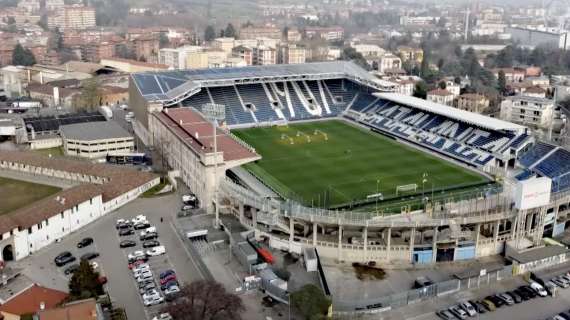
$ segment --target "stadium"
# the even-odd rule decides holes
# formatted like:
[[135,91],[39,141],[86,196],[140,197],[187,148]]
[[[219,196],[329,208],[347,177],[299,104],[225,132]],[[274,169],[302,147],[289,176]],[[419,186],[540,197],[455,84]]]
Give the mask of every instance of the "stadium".
[[[391,83],[380,80],[351,62],[336,61],[307,64],[134,73],[130,80],[130,103],[137,117],[132,127],[146,145],[152,145],[198,197],[201,205],[213,213],[235,215],[243,225],[256,231],[257,236],[267,239],[272,247],[299,253],[305,245],[317,247],[321,256],[342,261],[364,261],[407,262],[419,264],[472,259],[503,252],[507,246],[518,250],[539,245],[545,236],[553,236],[565,231],[570,193],[570,153],[565,149],[539,141],[523,126],[396,93]],[[219,124],[214,130],[213,119]]]

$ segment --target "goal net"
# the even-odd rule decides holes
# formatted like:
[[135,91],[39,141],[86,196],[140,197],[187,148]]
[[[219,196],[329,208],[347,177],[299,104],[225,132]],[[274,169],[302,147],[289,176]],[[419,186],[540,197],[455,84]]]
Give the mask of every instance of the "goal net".
[[396,195],[398,195],[402,193],[409,192],[413,191],[414,193],[417,189],[417,184],[408,184],[406,185],[401,185],[396,187]]

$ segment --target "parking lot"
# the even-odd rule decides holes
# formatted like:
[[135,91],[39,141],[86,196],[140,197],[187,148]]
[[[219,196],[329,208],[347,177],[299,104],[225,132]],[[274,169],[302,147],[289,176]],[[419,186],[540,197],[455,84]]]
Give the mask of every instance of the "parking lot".
[[[160,244],[166,248],[166,254],[148,259],[156,277],[159,271],[168,268],[175,269],[180,283],[187,283],[203,277],[194,260],[174,228],[173,219],[181,205],[179,193],[161,197],[135,200],[116,211],[104,217],[75,233],[19,262],[17,264],[25,269],[23,273],[35,282],[57,289],[66,290],[69,277],[63,274],[65,267],[57,268],[54,262],[54,258],[63,251],[70,251],[77,258],[88,251],[97,251],[101,256],[94,260],[98,262],[100,270],[108,279],[106,287],[112,299],[120,306],[125,308],[129,319],[151,319],[153,314],[159,307],[144,308],[136,283],[128,267],[127,254],[140,248],[140,241],[137,237],[137,247],[123,249],[119,248],[120,240],[115,225],[117,219],[121,218],[125,219],[134,217],[139,214],[145,214],[151,225],[155,226],[159,235]],[[93,244],[83,249],[76,249],[76,243],[85,237],[91,237],[95,240]]]

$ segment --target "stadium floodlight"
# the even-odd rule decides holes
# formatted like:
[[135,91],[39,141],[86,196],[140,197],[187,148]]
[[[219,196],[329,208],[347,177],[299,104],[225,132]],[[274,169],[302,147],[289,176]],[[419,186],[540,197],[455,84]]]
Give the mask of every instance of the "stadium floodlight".
[[226,116],[225,111],[225,105],[216,104],[210,103],[202,105],[202,112],[207,120],[211,122],[213,131],[214,141],[214,152],[216,160],[214,162],[214,184],[215,188],[214,192],[215,198],[215,227],[219,228],[220,223],[219,214],[219,204],[218,179],[217,168],[218,164],[217,157],[217,127],[219,121],[224,121]]

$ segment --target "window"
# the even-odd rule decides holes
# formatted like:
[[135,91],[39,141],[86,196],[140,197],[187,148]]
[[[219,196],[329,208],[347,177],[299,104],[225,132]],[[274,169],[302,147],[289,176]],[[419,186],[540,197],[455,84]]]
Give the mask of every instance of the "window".
[[28,230],[28,234],[31,234],[32,232],[32,227],[29,227]]
[[64,212],[62,212],[60,213],[62,220],[64,217]]

